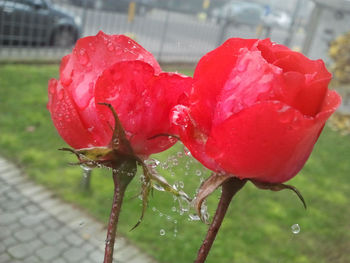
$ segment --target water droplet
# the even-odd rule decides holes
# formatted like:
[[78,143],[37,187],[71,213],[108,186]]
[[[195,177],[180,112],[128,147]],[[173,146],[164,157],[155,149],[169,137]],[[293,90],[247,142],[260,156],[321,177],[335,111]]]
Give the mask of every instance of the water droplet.
[[172,164],[173,166],[177,166],[179,163],[177,158],[173,158],[172,160]]
[[150,158],[152,159],[149,159],[145,161],[146,165],[150,167],[151,168],[156,168],[160,163],[160,161]]
[[179,181],[178,183],[180,188],[184,188],[184,182],[183,181]]
[[110,43],[112,42],[108,43],[107,47],[109,51],[113,51],[114,49],[114,47],[112,43]]
[[176,154],[178,158],[182,158],[183,156],[183,152],[177,152],[177,154]]
[[168,162],[165,162],[161,164],[161,168],[164,170],[166,170],[170,167],[169,166]]
[[152,211],[156,212],[155,211],[157,210],[156,207],[152,207]]
[[93,43],[90,42],[89,45],[90,48],[93,52],[95,49],[95,45],[94,47]]
[[200,170],[196,170],[196,172],[195,172],[197,176],[201,176],[202,174]]
[[80,166],[83,170],[83,171],[87,172],[92,170],[93,169],[85,164],[81,164]]
[[176,210],[177,210],[175,206],[174,206],[170,209],[174,212],[176,212]]
[[292,233],[295,234],[299,234],[300,230],[300,228],[299,224],[295,224],[291,226]]
[[80,54],[79,58],[79,62],[83,65],[86,65],[89,61],[88,55],[87,54],[85,50],[86,49],[81,48],[83,49],[80,49],[79,54]]
[[58,93],[58,99],[61,100],[62,100],[64,96],[63,91],[64,90],[60,90]]
[[172,123],[178,126],[187,127],[188,123],[188,117],[186,113],[187,109],[185,106],[181,105],[176,105],[178,106],[175,106],[171,113],[171,119]]
[[165,190],[163,187],[157,184],[153,184],[153,188],[159,191],[160,191],[164,192]]
[[192,221],[196,221],[200,220],[200,217],[198,215],[194,214],[190,214],[189,217]]
[[191,153],[185,146],[184,148],[184,152],[187,156],[191,157]]
[[160,229],[160,235],[163,236],[165,235],[165,230],[164,229]]

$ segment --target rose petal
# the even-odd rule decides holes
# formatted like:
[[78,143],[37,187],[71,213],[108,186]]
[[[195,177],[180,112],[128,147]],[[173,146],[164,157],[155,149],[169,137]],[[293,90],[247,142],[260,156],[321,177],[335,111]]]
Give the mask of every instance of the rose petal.
[[259,103],[242,111],[237,114],[232,116],[220,125],[214,127],[206,145],[206,153],[216,161],[221,166],[223,170],[238,176],[240,178],[254,178],[259,181],[274,183],[280,183],[288,180],[294,176],[303,166],[311,152],[320,132],[324,125],[326,119],[317,119],[305,117],[298,111],[283,103],[279,102],[268,101]]
[[78,40],[71,54],[63,58],[60,70],[60,79],[67,92],[71,93],[71,98],[77,106],[80,119],[86,128],[93,129],[94,134],[98,134],[97,146],[106,146],[103,144],[110,139],[108,134],[100,123],[100,119],[95,108],[95,102],[93,97],[95,86],[95,82],[105,69],[120,61],[139,60],[144,61],[153,66],[156,73],[161,72],[160,66],[152,55],[133,40],[123,35],[107,35],[100,31],[97,35],[83,38]]
[[273,42],[272,43],[270,39],[259,40],[257,48],[261,51],[262,55],[266,61],[272,64],[277,58],[275,54],[276,52],[281,51],[289,51],[291,50],[287,47]]
[[[160,137],[150,140],[148,139],[152,137],[161,134],[171,134],[171,124],[169,118],[170,109],[177,104],[182,95],[190,89],[192,82],[191,78],[171,73],[162,73],[159,75],[154,75],[154,69],[148,64],[141,61],[129,61],[117,63],[103,72],[103,73],[96,83],[95,96],[96,103],[102,102],[111,104],[115,109],[130,140],[135,153],[146,155],[164,150],[176,142],[166,137]],[[108,122],[113,128],[114,120],[108,108],[103,106],[98,105],[97,109],[102,116],[107,116],[104,122],[104,127],[107,133],[111,134],[111,130],[107,124]]]
[[317,114],[316,119],[318,119],[320,121],[326,121],[336,110],[340,105],[342,100],[341,96],[335,91],[333,90],[328,90],[322,105],[321,108],[320,112]]
[[218,172],[222,170],[214,160],[206,154],[205,150],[205,146],[207,142],[207,138],[206,134],[201,131],[198,126],[193,120],[189,113],[189,109],[186,107],[176,107],[176,123],[178,126],[178,132],[180,136],[182,142],[188,149],[191,153],[193,157],[200,161],[203,165],[212,170]]
[[220,89],[224,84],[228,75],[229,75],[235,65],[240,48],[246,48],[250,49],[258,40],[254,39],[248,40],[236,38],[227,40],[226,42],[216,49],[208,53],[202,57],[197,66],[194,75],[194,87],[190,101],[192,105],[191,114],[202,128],[209,134],[211,123],[210,119],[211,119],[216,102],[216,97],[218,94]]
[[81,120],[73,102],[65,90],[59,82],[55,79],[51,79],[49,83],[49,97],[48,108],[51,113],[52,120],[58,132],[63,139],[72,147],[76,149],[91,147],[95,142],[92,135],[84,126]]
[[250,51],[243,47],[236,62],[236,65],[227,77],[227,80],[217,96],[217,103],[215,109],[215,114],[212,121],[213,125],[217,125],[229,117],[245,108],[250,107],[258,101],[267,100],[276,100],[280,99],[277,94],[281,88],[284,88],[281,69],[266,62],[262,57],[260,51]]

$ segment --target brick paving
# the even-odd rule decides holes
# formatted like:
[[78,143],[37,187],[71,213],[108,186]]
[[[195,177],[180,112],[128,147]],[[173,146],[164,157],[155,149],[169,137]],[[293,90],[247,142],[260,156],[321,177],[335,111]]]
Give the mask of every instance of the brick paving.
[[[18,169],[13,165],[0,157],[0,263],[71,263],[75,262],[86,263],[98,263],[103,262],[104,249],[106,232],[104,225],[75,207],[60,200],[43,187],[32,182]],[[117,239],[115,247],[114,263],[156,263],[151,257],[145,254],[122,237]]]

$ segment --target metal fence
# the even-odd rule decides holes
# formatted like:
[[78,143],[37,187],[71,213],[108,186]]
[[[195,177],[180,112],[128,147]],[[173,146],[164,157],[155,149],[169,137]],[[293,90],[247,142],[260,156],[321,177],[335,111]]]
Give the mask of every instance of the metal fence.
[[[64,1],[56,0],[49,2],[45,0],[0,0],[0,60],[56,60],[61,58],[64,54],[69,53],[73,43],[79,37],[98,34],[99,29],[109,34],[126,34],[130,36],[155,55],[160,62],[195,62],[204,54],[215,47],[229,37],[242,37],[246,38],[271,37],[275,42],[286,43],[291,47],[300,46],[305,35],[303,28],[307,20],[307,13],[302,17],[297,16],[301,10],[296,8],[303,2],[307,4],[308,0],[290,0],[288,5],[293,7],[287,14],[290,20],[287,25],[280,25],[270,21],[255,18],[259,15],[266,17],[271,10],[270,6],[254,2],[254,6],[259,6],[264,14],[242,14],[241,18],[236,19],[228,12],[224,13],[222,8],[228,1],[222,0],[141,0],[134,2],[130,0],[68,0]],[[296,27],[300,30],[291,30]]]

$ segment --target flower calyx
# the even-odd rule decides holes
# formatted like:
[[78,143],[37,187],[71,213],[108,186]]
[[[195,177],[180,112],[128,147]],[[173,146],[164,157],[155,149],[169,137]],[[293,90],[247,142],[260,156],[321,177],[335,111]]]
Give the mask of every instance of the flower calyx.
[[296,187],[289,185],[281,183],[271,183],[261,182],[251,179],[241,179],[234,177],[230,174],[222,173],[214,173],[202,183],[195,198],[194,199],[192,204],[200,218],[204,223],[209,224],[208,219],[205,213],[207,211],[203,208],[203,204],[208,196],[218,188],[224,185],[230,180],[230,187],[236,192],[240,190],[244,186],[247,181],[251,181],[257,188],[265,190],[280,191],[286,189],[290,189],[298,196],[304,207],[306,210],[307,206],[306,203],[301,193]]
[[240,190],[245,184],[247,180],[246,179],[242,180],[238,179],[240,178],[233,177],[229,174],[221,173],[213,173],[211,176],[202,183],[194,200],[193,201],[193,205],[197,213],[201,219],[204,223],[209,224],[208,219],[208,218],[205,213],[206,212],[203,208],[203,204],[206,199],[211,193],[224,184],[224,183],[233,178],[234,179],[232,183],[233,188],[236,188],[236,192]]
[[[166,191],[189,202],[192,201],[186,193],[173,187],[167,182],[165,178],[160,175],[153,169],[147,166],[145,160],[135,154],[131,146],[130,142],[126,136],[123,126],[115,110],[111,104],[105,103],[99,103],[100,105],[107,106],[111,111],[115,121],[115,126],[110,128],[113,130],[112,138],[108,146],[104,147],[96,147],[80,149],[63,148],[59,150],[72,152],[78,157],[79,162],[73,164],[85,166],[91,169],[97,167],[107,167],[108,169],[112,169],[114,181],[115,184],[121,185],[124,191],[134,177],[137,171],[137,165],[141,166],[143,171],[141,178],[142,185],[141,190],[142,204],[143,206],[140,218],[136,224],[131,230],[135,229],[142,221],[148,204],[148,197],[150,192],[155,188],[160,187]],[[162,134],[158,136],[166,136]]]
[[296,187],[289,185],[281,183],[273,183],[261,182],[250,179],[251,182],[258,188],[263,190],[280,191],[285,189],[289,189],[293,191],[298,197],[302,203],[306,211],[307,207],[305,200],[300,192]]

